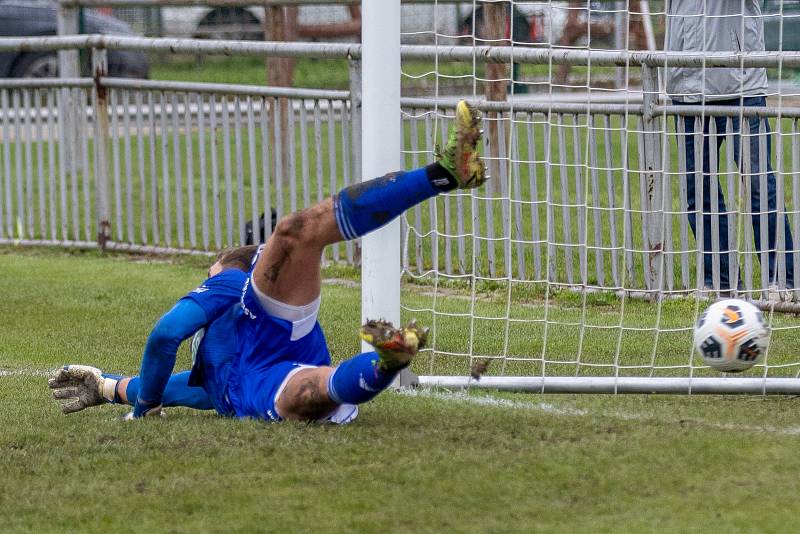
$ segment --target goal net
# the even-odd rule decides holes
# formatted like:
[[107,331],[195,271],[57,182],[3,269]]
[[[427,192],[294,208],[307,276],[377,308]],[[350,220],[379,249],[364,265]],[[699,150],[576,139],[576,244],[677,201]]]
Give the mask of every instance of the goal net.
[[[423,383],[450,386],[500,387],[536,391],[659,392],[796,392],[800,366],[795,349],[800,333],[796,319],[798,291],[793,290],[799,264],[793,238],[800,229],[800,111],[796,81],[797,52],[782,49],[800,16],[781,2],[722,1],[708,12],[677,13],[665,2],[629,0],[598,2],[439,2],[405,12],[415,23],[404,23],[402,77],[403,156],[408,169],[431,161],[435,143],[444,141],[456,100],[466,97],[484,111],[484,156],[492,178],[483,189],[447,193],[405,214],[402,235],[402,315],[432,326],[429,344],[413,368]],[[713,299],[728,295],[754,300],[765,312],[771,329],[769,349],[759,365],[743,375],[727,376],[705,367],[692,348],[692,330],[700,314]],[[713,32],[733,27],[733,45]],[[740,95],[766,95],[741,100]]]

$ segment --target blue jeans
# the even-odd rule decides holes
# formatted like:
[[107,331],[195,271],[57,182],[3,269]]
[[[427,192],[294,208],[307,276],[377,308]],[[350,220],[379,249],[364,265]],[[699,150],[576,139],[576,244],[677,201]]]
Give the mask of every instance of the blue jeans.
[[[730,290],[730,261],[727,208],[721,186],[717,188],[718,212],[711,209],[711,178],[710,174],[709,125],[712,118],[708,117],[703,119],[703,162],[702,195],[703,231],[702,244],[704,281],[706,287],[714,287],[713,278],[712,215],[718,217],[719,239],[719,289]],[[755,241],[755,249],[760,260],[762,251],[761,234],[761,189],[760,182],[761,164],[759,154],[759,119],[749,119],[750,169],[751,219]],[[770,283],[777,283],[777,256],[776,252],[777,222],[776,180],[771,163],[771,135],[768,120],[762,119],[765,126],[766,138],[767,208],[768,266]],[[695,117],[677,117],[684,121],[686,160],[686,183],[689,224],[696,239],[696,170],[694,136]],[[707,105],[753,106],[764,106],[766,102],[765,96],[707,102]],[[740,117],[731,117],[735,160],[741,171],[740,128]],[[727,117],[713,117],[716,126],[717,168],[722,144],[725,139]],[[786,285],[793,289],[793,253],[786,252]],[[794,247],[788,217],[784,214],[785,250],[792,251]],[[681,102],[673,102],[677,105],[686,105]]]

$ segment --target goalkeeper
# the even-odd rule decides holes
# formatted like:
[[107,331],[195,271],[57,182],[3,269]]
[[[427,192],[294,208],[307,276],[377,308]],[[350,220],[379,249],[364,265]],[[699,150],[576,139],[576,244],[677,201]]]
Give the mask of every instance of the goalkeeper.
[[[247,274],[225,254],[209,269],[209,278],[160,319],[148,339],[138,377],[129,378],[104,373],[92,367],[76,365],[62,367],[49,382],[54,398],[66,401],[61,408],[66,414],[109,402],[134,405],[128,419],[160,414],[163,406],[185,406],[200,409],[213,409],[225,416],[258,418],[272,421],[291,420],[349,422],[357,415],[356,405],[367,402],[389,386],[401,369],[407,366],[425,342],[426,332],[413,323],[399,329],[384,321],[368,321],[361,329],[361,337],[375,348],[374,352],[361,353],[331,368],[327,344],[317,316],[320,305],[321,273],[320,260],[325,245],[356,238],[379,228],[413,206],[446,190],[479,187],[486,179],[484,166],[477,153],[480,115],[476,110],[461,100],[444,152],[437,154],[437,162],[424,168],[396,173],[347,187],[320,204],[281,219],[266,244],[258,249]],[[202,328],[193,345],[195,360],[192,371],[171,375],[180,343]]]

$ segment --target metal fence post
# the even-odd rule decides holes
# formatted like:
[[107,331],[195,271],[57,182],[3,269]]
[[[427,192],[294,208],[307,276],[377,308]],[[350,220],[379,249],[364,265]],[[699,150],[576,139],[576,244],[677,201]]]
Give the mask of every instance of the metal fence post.
[[[626,10],[625,2],[621,0],[616,0],[614,7],[615,11],[614,18],[614,48],[619,51],[624,50],[629,29],[629,22]],[[620,89],[625,88],[627,79],[629,66],[617,67],[615,70],[615,88]],[[590,13],[587,17],[592,15]]]
[[[64,147],[68,146],[68,139],[80,139],[76,117],[75,108],[80,103],[75,100],[69,88],[61,88],[58,108],[59,142]],[[77,35],[79,31],[79,16],[80,8],[72,6],[59,5],[57,12],[57,35]],[[58,61],[58,75],[62,78],[77,78],[80,74],[80,65],[79,52],[76,48],[57,51]],[[72,151],[64,149],[63,153],[64,159],[62,163],[64,169],[72,169],[71,160],[73,156]]]
[[[79,8],[72,6],[59,5],[57,12],[57,35],[77,35],[79,32]],[[63,78],[73,78],[79,76],[79,51],[76,49],[58,50],[58,62],[59,76]]]
[[110,223],[108,181],[108,159],[107,154],[109,139],[109,122],[107,89],[101,84],[108,71],[107,60],[107,51],[103,49],[91,49],[92,77],[95,85],[92,92],[94,115],[95,179],[96,186],[95,195],[96,209],[97,241],[100,249],[105,250],[110,234]]
[[[361,59],[349,58],[349,84],[350,94],[351,132],[352,143],[351,156],[353,175],[353,182],[359,182],[362,180],[362,170],[361,166],[362,158],[362,148],[361,144],[362,124],[362,68]],[[397,149],[401,150],[402,146]]]
[[[350,147],[349,152],[343,145],[343,162],[348,157],[350,162],[349,166],[345,164],[344,168],[352,169],[351,183],[357,183],[362,181],[363,172],[362,166],[362,60],[349,57],[349,75]],[[352,263],[358,265],[363,257],[362,242],[360,239],[353,242],[355,252]],[[347,111],[345,101],[341,110],[342,118],[342,126],[344,129]],[[345,172],[345,184],[347,184],[347,172]],[[329,105],[333,105],[332,100]]]
[[658,101],[659,90],[658,81],[658,68],[642,64],[643,103],[644,155],[644,170],[647,187],[647,192],[642,199],[643,222],[647,224],[646,240],[647,260],[645,268],[645,279],[648,289],[655,292],[655,297],[665,288],[662,277],[663,267],[663,234],[664,214],[663,175],[661,149],[662,134],[660,130],[661,121],[654,111]]

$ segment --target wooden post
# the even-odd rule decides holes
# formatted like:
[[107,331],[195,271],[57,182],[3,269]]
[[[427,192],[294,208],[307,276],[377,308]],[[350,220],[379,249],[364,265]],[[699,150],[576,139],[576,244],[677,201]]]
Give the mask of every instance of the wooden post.
[[[484,13],[482,18],[483,26],[480,33],[486,41],[486,45],[501,46],[509,44],[505,38],[507,9],[507,3],[488,3],[483,6]],[[486,63],[486,79],[485,94],[488,101],[503,101],[507,99],[508,72],[506,64],[498,63]],[[500,177],[499,160],[499,124],[502,118],[502,113],[489,113],[486,117],[491,119],[488,123],[488,137],[489,175],[496,177]]]
[[[296,36],[297,16],[297,7],[293,8],[278,6],[265,6],[264,29],[265,39],[269,41],[279,41],[288,42],[294,40]],[[280,148],[283,163],[294,157],[290,150],[291,144],[288,135],[289,113],[293,111],[287,98],[271,99],[272,110],[277,110],[280,115],[280,130],[284,133],[279,140],[274,138],[274,129],[270,128],[270,143],[276,149]],[[266,80],[268,86],[277,87],[291,87],[293,83],[293,75],[295,63],[293,58],[269,57],[266,60]],[[284,174],[278,178],[286,183],[295,178]],[[284,169],[289,166],[285,165]]]

